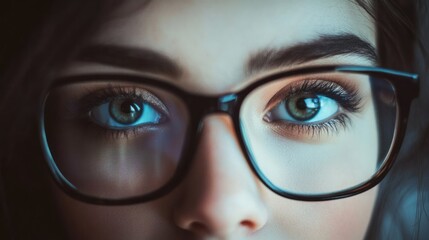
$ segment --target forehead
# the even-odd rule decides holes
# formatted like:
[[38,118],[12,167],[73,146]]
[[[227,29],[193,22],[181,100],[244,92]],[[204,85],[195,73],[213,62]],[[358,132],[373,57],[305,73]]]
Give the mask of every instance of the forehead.
[[314,39],[321,35],[329,34],[352,33],[375,45],[374,29],[372,19],[357,5],[351,0],[267,0],[263,1],[249,0],[208,1],[186,0],[175,1],[163,0],[154,0],[142,5],[140,1],[129,0],[123,6],[101,29],[94,37],[93,42],[147,48],[163,54],[180,63],[184,70],[186,79],[206,79],[217,82],[227,79],[229,84],[244,77],[243,65],[250,56],[260,50],[281,48]]
[[136,45],[159,45],[163,42],[178,45],[198,44],[194,47],[205,47],[209,51],[215,51],[216,47],[240,46],[270,44],[282,46],[286,43],[300,41],[313,37],[326,32],[339,32],[350,31],[356,34],[365,36],[372,31],[371,19],[366,15],[362,9],[351,0],[267,0],[263,1],[247,0],[209,1],[181,0],[177,1],[161,0],[154,0],[140,6],[130,1],[124,5],[124,11],[115,15],[105,26],[100,37],[108,36],[110,41],[118,41]]

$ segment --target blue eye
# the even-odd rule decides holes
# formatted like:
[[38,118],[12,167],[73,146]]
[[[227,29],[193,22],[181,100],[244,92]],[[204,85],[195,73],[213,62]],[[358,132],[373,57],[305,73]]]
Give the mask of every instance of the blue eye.
[[157,124],[161,122],[163,118],[163,114],[156,110],[151,104],[144,102],[141,98],[127,97],[117,97],[105,103],[99,105],[90,110],[89,114],[92,121],[104,127],[111,129],[125,129],[138,126]]
[[325,120],[334,117],[338,113],[339,109],[339,104],[334,100],[328,97],[321,95],[309,93],[305,93],[301,94],[295,95],[289,98],[285,99],[279,103],[268,113],[271,121],[303,122],[310,123],[314,123],[321,122]]

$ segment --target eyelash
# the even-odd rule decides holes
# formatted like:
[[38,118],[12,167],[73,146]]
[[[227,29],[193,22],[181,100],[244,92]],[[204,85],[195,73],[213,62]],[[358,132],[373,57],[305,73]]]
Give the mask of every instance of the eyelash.
[[[362,99],[359,95],[358,91],[353,86],[345,85],[347,84],[341,85],[335,82],[327,80],[306,79],[292,84],[280,90],[278,94],[276,94],[274,104],[270,104],[271,106],[275,106],[286,99],[294,96],[306,93],[311,93],[325,96],[335,100],[344,111],[351,113],[356,113],[361,111],[362,105]],[[340,127],[344,129],[351,125],[351,120],[348,114],[343,112],[336,115],[335,117],[323,122],[306,124],[301,124],[286,122],[279,122],[275,123],[277,129],[280,130],[280,135],[282,131],[292,132],[300,136],[304,135],[307,136],[311,136],[311,138],[318,137],[324,134],[338,133]],[[267,112],[271,111],[272,107],[270,107]]]
[[129,137],[137,135],[143,131],[153,130],[156,127],[153,125],[146,125],[137,127],[133,127],[125,129],[109,129],[101,126],[93,122],[89,117],[89,113],[93,108],[121,97],[134,99],[139,98],[143,99],[145,102],[165,116],[169,116],[167,110],[159,106],[161,103],[158,104],[148,101],[138,89],[134,86],[126,87],[121,86],[117,87],[110,86],[94,91],[89,90],[79,101],[80,111],[79,109],[80,116],[86,126],[90,126],[92,129],[95,125],[98,133],[102,134],[103,137],[107,137],[107,139],[111,139],[115,140],[120,139],[128,139]]

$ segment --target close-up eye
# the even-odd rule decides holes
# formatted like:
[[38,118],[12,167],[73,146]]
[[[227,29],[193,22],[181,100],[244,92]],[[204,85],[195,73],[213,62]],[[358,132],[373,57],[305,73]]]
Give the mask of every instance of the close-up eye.
[[168,121],[169,112],[165,104],[156,96],[148,90],[144,89],[139,89],[132,87],[114,87],[110,86],[99,90],[91,91],[81,98],[79,102],[82,107],[80,111],[89,121],[109,130],[120,132],[125,132],[129,130],[135,130],[144,127],[153,127]]
[[123,129],[138,126],[154,124],[158,124],[165,118],[162,113],[155,109],[155,107],[140,98],[124,97],[119,97],[113,99],[108,102],[102,104],[93,108],[89,113],[91,120],[100,125],[107,128],[114,129]]
[[266,120],[275,122],[279,121],[296,122],[316,123],[334,117],[338,113],[339,109],[339,105],[335,100],[325,96],[317,94],[311,93],[305,93],[301,94],[295,95],[283,100],[275,106],[272,110],[268,112],[266,116]]
[[322,132],[327,133],[335,132],[339,130],[339,126],[346,127],[351,123],[349,115],[361,111],[361,104],[362,100],[357,90],[351,86],[343,86],[333,81],[317,79],[308,80],[296,81],[287,85],[280,90],[272,97],[267,105],[263,120],[267,123],[271,124],[275,127],[276,131],[282,134],[298,132],[313,136]]

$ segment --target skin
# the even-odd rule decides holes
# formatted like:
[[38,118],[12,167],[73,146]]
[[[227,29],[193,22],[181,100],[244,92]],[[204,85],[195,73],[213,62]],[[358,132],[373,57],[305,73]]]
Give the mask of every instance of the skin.
[[[230,117],[220,114],[213,114],[204,119],[204,129],[195,153],[192,167],[182,183],[170,193],[162,198],[146,203],[127,206],[100,206],[84,203],[71,198],[54,186],[54,192],[66,231],[71,239],[363,239],[370,221],[377,193],[377,187],[356,196],[343,199],[320,202],[304,202],[292,200],[279,196],[267,189],[252,172],[240,148]],[[257,72],[247,77],[244,67],[250,55],[261,49],[285,47],[317,38],[320,34],[353,33],[375,46],[374,23],[361,9],[350,1],[340,0],[318,0],[246,1],[242,0],[226,1],[170,1],[156,0],[143,7],[135,8],[135,2],[129,1],[94,36],[93,43],[103,43],[152,49],[180,63],[183,71],[178,79],[172,79],[160,73],[144,72],[91,63],[76,62],[62,71],[60,75],[83,73],[111,73],[126,72],[158,77],[162,81],[167,81],[176,84],[189,91],[207,94],[220,94],[238,89],[260,76],[290,68],[328,64],[348,64],[371,65],[368,60],[354,56],[338,56]],[[347,151],[342,151],[336,158],[349,158]]]

